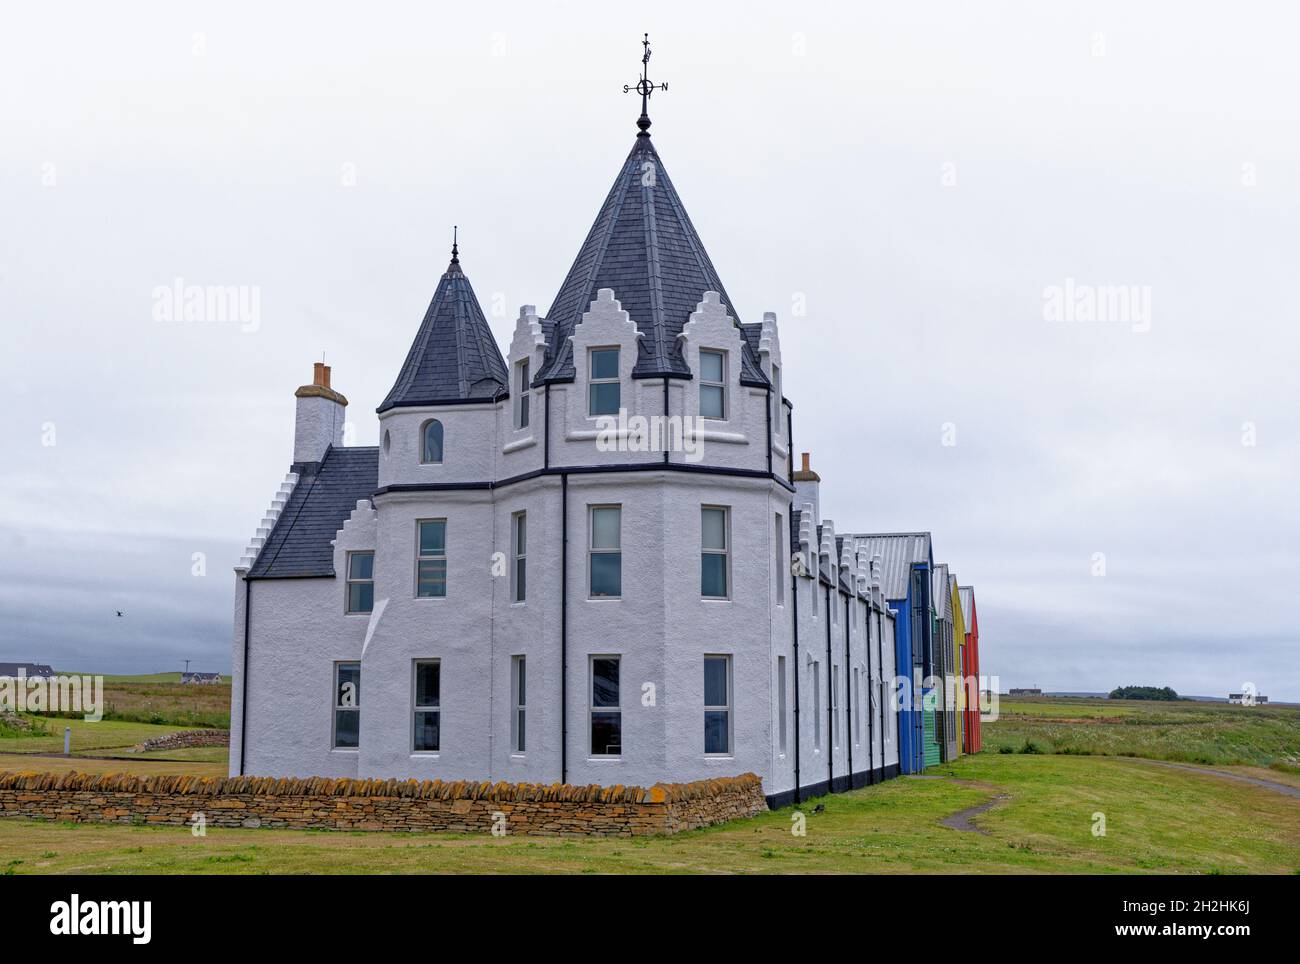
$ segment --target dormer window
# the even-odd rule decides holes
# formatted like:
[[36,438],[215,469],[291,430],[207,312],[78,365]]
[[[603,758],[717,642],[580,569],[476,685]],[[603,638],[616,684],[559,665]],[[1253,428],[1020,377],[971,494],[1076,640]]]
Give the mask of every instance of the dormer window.
[[700,350],[700,414],[701,418],[726,419],[726,352],[712,350]]
[[589,416],[617,415],[621,405],[619,374],[619,348],[592,348],[589,353]]
[[443,459],[443,449],[444,433],[442,423],[436,419],[431,419],[422,426],[421,463],[441,463]]
[[514,420],[516,429],[522,429],[529,426],[529,411],[530,395],[529,391],[530,371],[529,359],[525,359],[516,364],[516,384]]

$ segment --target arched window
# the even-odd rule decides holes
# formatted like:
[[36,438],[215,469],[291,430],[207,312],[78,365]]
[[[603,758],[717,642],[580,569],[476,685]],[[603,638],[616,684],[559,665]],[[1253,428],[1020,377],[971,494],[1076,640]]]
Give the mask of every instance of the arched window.
[[444,435],[442,423],[435,419],[431,419],[422,425],[421,463],[441,463],[443,459],[443,447]]
[[389,454],[391,446],[391,440],[390,431],[386,429],[383,436],[383,450],[385,457]]

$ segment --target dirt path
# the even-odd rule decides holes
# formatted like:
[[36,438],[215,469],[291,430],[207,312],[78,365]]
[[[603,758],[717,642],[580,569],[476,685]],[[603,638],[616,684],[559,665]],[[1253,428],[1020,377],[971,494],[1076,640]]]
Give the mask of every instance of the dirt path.
[[1291,796],[1300,798],[1300,788],[1279,782],[1218,769],[1197,765],[1132,757],[1121,757],[1124,761],[1165,767],[1214,776],[1251,784]]
[[933,779],[946,779],[963,786],[990,792],[994,794],[992,798],[980,804],[962,810],[940,819],[938,824],[953,829],[966,832],[972,832],[988,835],[987,831],[974,824],[971,819],[984,813],[1009,799],[1010,795],[1001,787],[980,781],[976,781],[944,776],[934,776]]
[[957,812],[940,820],[940,825],[961,831],[972,832],[987,835],[987,831],[971,822],[973,818],[997,806],[1009,798],[1007,794],[999,794],[990,800],[978,805]]

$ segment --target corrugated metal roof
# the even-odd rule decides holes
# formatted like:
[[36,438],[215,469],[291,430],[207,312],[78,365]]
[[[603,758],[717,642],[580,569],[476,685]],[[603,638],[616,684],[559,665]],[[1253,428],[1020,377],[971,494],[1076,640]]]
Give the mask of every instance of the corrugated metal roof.
[[953,619],[949,573],[947,564],[939,564],[932,570],[932,603],[939,619],[951,622]]
[[882,586],[885,598],[891,600],[906,599],[909,574],[913,563],[918,562],[930,564],[932,560],[931,537],[929,532],[903,533],[851,534],[855,549],[864,548],[869,557],[881,555]]
[[958,587],[959,601],[963,616],[963,621],[969,633],[971,625],[971,615],[973,604],[973,587]]

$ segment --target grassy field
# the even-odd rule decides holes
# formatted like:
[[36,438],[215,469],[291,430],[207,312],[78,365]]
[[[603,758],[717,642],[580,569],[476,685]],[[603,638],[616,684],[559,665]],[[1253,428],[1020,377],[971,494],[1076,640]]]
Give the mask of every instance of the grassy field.
[[[584,840],[466,835],[212,829],[197,839],[185,828],[83,825],[0,819],[0,868],[6,873],[403,873],[439,872],[530,873],[1300,873],[1300,800],[1273,789],[1127,757],[1212,765],[1240,775],[1300,788],[1300,708],[1046,698],[1004,700],[1000,722],[985,726],[986,752],[875,787],[822,798],[823,814],[806,801],[807,836],[791,834],[793,808],[670,838]],[[149,737],[190,727],[177,722],[43,720],[47,732],[0,735],[0,769],[224,776],[226,748],[195,748],[134,755],[126,761],[20,755],[4,751],[59,752],[64,724],[73,726],[74,754],[118,754]],[[228,698],[228,688],[127,681],[110,686],[129,714],[158,711],[180,720],[215,714],[214,701]],[[994,807],[972,818],[973,829],[954,829],[941,821],[989,801]],[[1093,836],[1094,814],[1105,814],[1106,835]]]
[[1300,759],[1300,707],[1267,706],[1246,707],[1187,701],[1172,702],[1114,701],[1100,699],[1043,697],[1000,700],[1000,721],[983,727],[985,749],[992,752],[1023,751],[1027,744],[1042,753],[1130,756],[1212,765],[1285,766]]
[[73,758],[0,753],[0,771],[57,773],[74,772],[98,774],[125,773],[141,776],[187,774],[211,777],[221,777],[226,775],[227,769],[225,762],[155,761],[142,754],[129,760],[103,759],[77,757]]
[[[194,838],[188,829],[62,824],[0,819],[0,864],[7,873],[377,873],[462,872],[509,873],[1056,873],[1300,873],[1300,808],[1294,798],[1221,778],[1132,761],[1093,757],[983,754],[930,770],[934,778],[908,778],[822,799],[826,812],[815,815],[807,803],[807,836],[792,835],[792,808],[677,837],[603,840],[296,831],[210,829],[204,838]],[[940,819],[999,796],[1005,800],[973,821],[984,833],[950,829]],[[1106,836],[1093,836],[1093,814],[1106,814]]]
[[104,718],[118,721],[173,725],[187,729],[211,727],[225,729],[229,727],[231,691],[229,679],[219,684],[179,684],[180,673],[131,677],[107,675],[104,679]]
[[[179,684],[182,676],[181,671],[149,674],[127,675],[120,674],[104,675],[105,683],[164,683]],[[223,684],[228,687],[232,677],[223,675],[221,679]],[[70,671],[65,675],[99,675],[97,674],[77,674]],[[202,688],[202,686],[196,684],[196,688]],[[64,673],[60,669],[58,673]]]
[[190,728],[185,726],[127,722],[106,719],[96,722],[90,722],[80,718],[37,718],[38,731],[8,731],[11,735],[0,736],[0,753],[62,753],[65,727],[72,729],[72,750],[74,754],[119,754],[148,739]]
[[[180,673],[132,677],[105,677],[103,719],[94,723],[86,721],[82,714],[56,715],[21,714],[32,725],[33,729],[17,729],[0,720],[0,753],[21,752],[62,753],[65,726],[71,727],[73,754],[97,754],[122,752],[145,740],[181,730],[229,727],[230,684],[180,685]],[[225,748],[202,748],[198,751],[168,751],[146,755],[211,762],[225,759]]]

